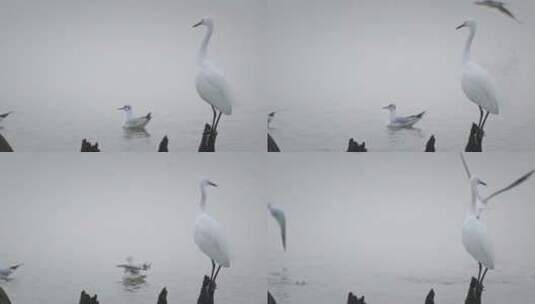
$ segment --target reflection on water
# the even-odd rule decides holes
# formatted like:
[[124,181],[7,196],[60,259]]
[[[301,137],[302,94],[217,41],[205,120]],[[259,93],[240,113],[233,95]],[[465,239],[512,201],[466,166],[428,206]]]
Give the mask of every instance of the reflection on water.
[[146,129],[142,128],[123,128],[124,132],[124,137],[128,139],[139,138],[145,138],[150,137],[150,134]]
[[143,274],[137,274],[125,273],[121,281],[126,291],[128,291],[132,292],[138,290],[144,286],[147,283],[146,280],[147,275]]

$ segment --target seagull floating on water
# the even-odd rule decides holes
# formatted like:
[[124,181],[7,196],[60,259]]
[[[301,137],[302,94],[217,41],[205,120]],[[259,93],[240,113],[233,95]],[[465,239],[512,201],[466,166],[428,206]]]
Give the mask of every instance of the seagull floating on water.
[[396,110],[397,108],[395,104],[390,104],[382,108],[390,111],[390,121],[388,125],[389,127],[396,128],[409,128],[411,127],[419,121],[421,120],[425,113],[425,111],[422,112],[418,114],[406,116],[398,116]]
[[274,217],[278,224],[280,228],[281,237],[283,249],[286,250],[286,218],[284,212],[280,209],[272,207],[272,203],[268,203],[268,208],[272,216]]
[[513,14],[510,10],[505,7],[506,3],[499,1],[489,0],[485,0],[483,1],[475,1],[474,4],[491,8],[496,9],[502,13],[513,19],[519,23],[521,23]]
[[18,265],[11,266],[7,268],[0,268],[0,279],[7,281],[8,280],[10,275],[21,266],[24,264],[16,264]]
[[[201,212],[196,218],[193,235],[194,241],[201,251],[210,258],[212,265],[212,270],[210,279],[214,284],[221,267],[230,268],[230,261],[228,248],[226,239],[221,226],[215,219],[207,214],[205,210],[207,197],[207,186],[216,187],[218,185],[203,177],[200,182],[201,199],[200,202]],[[218,265],[217,270],[214,275],[216,264]]]
[[[494,268],[494,253],[492,243],[485,224],[481,220],[482,211],[487,208],[489,200],[502,193],[513,188],[526,181],[535,171],[535,169],[527,173],[506,187],[493,193],[485,198],[481,196],[478,187],[481,185],[486,186],[487,184],[478,177],[474,175],[472,175],[462,153],[461,154],[461,159],[465,170],[470,182],[471,192],[471,202],[464,221],[462,233],[462,241],[466,250],[478,263],[479,268],[478,277],[478,281],[483,287],[483,281],[488,270]],[[483,274],[481,272],[483,267],[485,268]]]
[[12,111],[7,112],[2,114],[0,114],[0,122],[1,122],[11,114],[14,112]]
[[[465,27],[469,28],[470,32],[465,45],[463,56],[463,64],[464,66],[461,83],[464,92],[468,99],[469,99],[479,107],[480,115],[478,126],[482,130],[490,113],[497,115],[499,114],[499,99],[496,91],[494,82],[490,74],[480,66],[471,60],[471,48],[478,24],[473,20],[468,20],[456,28],[459,29]],[[484,117],[484,110],[487,111]]]
[[151,264],[148,263],[138,264],[137,265],[133,263],[133,258],[128,256],[127,260],[127,264],[120,264],[116,266],[119,268],[123,268],[124,272],[127,273],[134,274],[136,275],[140,273],[140,271],[147,271],[151,268]]
[[133,115],[132,106],[128,105],[124,105],[123,107],[117,109],[125,112],[125,120],[123,124],[123,128],[128,129],[144,129],[144,127],[148,124],[152,117],[150,111],[147,115],[140,117],[133,117]]
[[[222,72],[213,65],[207,58],[207,49],[215,27],[213,18],[204,18],[192,27],[205,26],[207,30],[198,53],[198,59],[197,63],[199,68],[195,82],[197,91],[200,97],[211,106],[213,112],[212,129],[213,135],[217,131],[217,127],[222,114],[228,115],[232,115],[232,98],[230,93],[230,89]],[[218,110],[220,114],[216,114]]]

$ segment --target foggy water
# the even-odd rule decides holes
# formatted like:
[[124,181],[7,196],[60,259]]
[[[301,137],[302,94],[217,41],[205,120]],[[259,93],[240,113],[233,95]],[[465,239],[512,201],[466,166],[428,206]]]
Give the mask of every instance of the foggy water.
[[[15,111],[14,115],[2,122],[0,131],[17,151],[78,151],[82,137],[98,141],[104,151],[155,151],[164,134],[170,137],[169,149],[177,151],[197,151],[204,123],[212,120],[212,110],[197,94],[194,83],[197,70],[196,61],[197,52],[205,31],[191,26],[204,17],[214,17],[216,26],[208,54],[211,61],[224,72],[235,99],[232,117],[222,117],[216,149],[223,151],[265,151],[265,118],[259,76],[264,58],[260,41],[265,25],[265,2],[260,0],[199,1],[171,0],[148,1],[100,0],[90,2],[78,0],[27,1],[5,0],[0,5],[0,112]],[[153,119],[146,128],[148,134],[126,134],[121,127],[124,114],[116,109],[125,104],[132,104],[135,117],[152,111]]]
[[[285,211],[287,220],[287,253],[281,249],[279,229],[274,219],[268,221],[269,270],[268,277],[269,290],[280,304],[315,303],[345,303],[349,291],[365,296],[368,303],[422,303],[431,288],[435,290],[437,303],[463,303],[471,275],[477,275],[477,264],[464,249],[461,240],[461,231],[470,192],[464,170],[457,154],[397,154],[379,153],[362,155],[310,153],[306,154],[286,154],[269,157],[270,168],[268,176],[271,202]],[[482,217],[487,226],[495,247],[496,269],[487,274],[483,299],[484,303],[526,303],[535,301],[535,258],[533,254],[535,243],[533,236],[535,207],[533,203],[534,185],[532,179],[525,184],[496,198]],[[477,174],[488,183],[490,189],[483,189],[483,195],[496,191],[535,166],[534,154],[493,154],[468,155],[467,160],[473,173]]]
[[[285,109],[273,122],[272,134],[283,151],[344,151],[349,137],[355,137],[358,142],[365,141],[370,151],[422,151],[429,136],[433,133],[437,139],[437,149],[445,151],[458,151],[464,148],[471,123],[479,118],[478,108],[465,97],[460,84],[462,69],[462,51],[469,31],[454,29],[468,18],[475,18],[479,24],[472,50],[473,59],[492,74],[503,97],[500,117],[490,117],[485,128],[487,133],[483,148],[488,151],[511,151],[534,150],[535,138],[529,134],[535,127],[535,94],[532,88],[532,81],[535,76],[535,60],[532,53],[535,48],[535,29],[532,17],[535,12],[535,2],[513,0],[507,2],[509,7],[524,24],[519,24],[496,11],[463,0],[441,1],[413,0],[409,1],[337,0],[332,1],[308,0],[282,1],[269,1],[268,18],[268,40],[271,47],[267,58],[270,83],[269,97],[271,110]],[[402,130],[394,133],[386,128],[388,113],[380,108],[391,103],[396,103],[400,114],[413,114],[426,110],[426,117],[415,126],[420,130]]]
[[[0,177],[2,192],[0,219],[0,265],[5,266],[19,262],[24,263],[9,282],[0,282],[14,303],[77,303],[82,288],[92,294],[97,293],[101,303],[155,303],[160,290],[166,285],[170,303],[194,303],[197,299],[204,274],[210,274],[210,261],[194,244],[192,234],[194,221],[199,209],[199,176],[206,176],[219,184],[218,188],[208,190],[207,212],[218,220],[225,229],[231,253],[231,268],[222,270],[218,278],[218,288],[215,295],[217,303],[264,303],[266,294],[265,234],[266,230],[265,205],[259,195],[258,177],[259,173],[258,159],[249,154],[232,155],[175,154],[163,157],[137,154],[87,156],[70,154],[20,154],[0,158],[3,173]],[[140,263],[146,261],[153,263],[147,274],[146,283],[133,292],[122,285],[122,270],[116,267],[131,255]]]

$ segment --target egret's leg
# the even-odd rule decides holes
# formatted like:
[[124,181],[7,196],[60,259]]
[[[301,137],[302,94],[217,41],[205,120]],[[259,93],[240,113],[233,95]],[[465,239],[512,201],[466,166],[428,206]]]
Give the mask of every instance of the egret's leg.
[[479,283],[481,277],[482,265],[479,261],[478,266],[479,266],[478,279],[477,279]]
[[216,115],[216,110],[214,106],[211,106],[213,113],[213,118],[211,128],[212,133],[215,130],[214,125],[215,127]]
[[483,286],[483,281],[488,270],[488,268],[485,268],[485,269],[481,278],[480,285]]
[[479,107],[480,115],[478,126],[478,127],[483,128],[481,127],[483,118],[484,112],[481,106],[477,106]]
[[220,111],[216,121],[215,124],[215,131],[217,128],[222,114],[222,112]]
[[481,129],[483,129],[488,117],[490,113],[490,112],[487,111],[487,112],[481,126]]
[[221,268],[221,265],[219,265],[215,274],[214,278],[213,279],[214,284],[215,282],[215,281]]
[[211,273],[210,280],[214,280],[213,279],[215,267],[215,263],[213,259],[211,261],[212,265],[212,269]]

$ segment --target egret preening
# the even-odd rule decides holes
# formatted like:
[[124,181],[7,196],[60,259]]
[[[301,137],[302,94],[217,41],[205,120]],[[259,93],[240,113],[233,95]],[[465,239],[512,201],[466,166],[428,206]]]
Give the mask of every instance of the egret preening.
[[278,224],[280,228],[281,238],[283,249],[286,250],[286,218],[284,212],[280,209],[272,207],[271,203],[268,203],[268,208],[272,216],[274,217]]
[[0,268],[0,279],[7,281],[8,280],[10,275],[21,266],[23,265],[21,264],[16,264],[18,265],[14,265],[7,268]]
[[[483,287],[483,281],[488,270],[494,268],[494,253],[491,240],[485,224],[481,220],[482,211],[487,208],[489,200],[498,195],[517,186],[527,180],[535,171],[535,169],[525,174],[506,187],[493,193],[487,197],[483,197],[480,193],[478,188],[482,185],[484,186],[488,185],[478,177],[474,175],[472,175],[462,153],[461,157],[464,168],[470,181],[471,193],[471,202],[467,212],[463,226],[462,235],[463,244],[466,250],[478,263],[479,268],[478,277],[479,284]],[[481,272],[483,267],[485,268],[483,274]]]
[[123,124],[123,128],[128,129],[142,129],[148,124],[152,117],[150,111],[147,115],[140,117],[133,117],[133,115],[132,106],[128,105],[124,105],[123,107],[117,109],[125,112],[125,119]]
[[382,108],[390,111],[390,121],[388,125],[389,127],[396,128],[409,128],[411,127],[419,121],[421,120],[425,113],[425,111],[422,112],[414,115],[404,116],[398,116],[396,112],[397,108],[395,104],[390,104]]
[[481,1],[477,1],[473,2],[477,5],[484,6],[496,9],[502,13],[513,19],[519,23],[521,23],[513,14],[513,13],[504,6],[506,5],[504,2],[492,0],[485,0]]
[[[208,186],[217,187],[216,184],[207,179],[203,178],[200,183],[201,198],[200,203],[201,212],[196,219],[194,229],[194,240],[201,251],[211,259],[212,269],[210,279],[214,284],[221,267],[230,268],[230,259],[226,240],[221,225],[213,218],[206,213],[207,188]],[[218,266],[214,274],[214,272],[216,265]]]
[[206,33],[200,47],[197,62],[199,70],[198,71],[195,82],[197,91],[200,97],[211,106],[213,114],[213,118],[211,127],[212,135],[216,134],[218,124],[222,114],[228,115],[232,115],[232,100],[229,87],[223,73],[216,68],[207,58],[207,49],[214,30],[214,21],[210,18],[204,18],[192,27],[205,26],[206,28]]
[[[471,60],[471,46],[476,32],[477,26],[476,22],[472,20],[468,20],[456,28],[459,29],[465,27],[469,28],[469,35],[466,42],[463,57],[463,64],[464,66],[461,83],[464,92],[468,99],[469,99],[479,107],[480,115],[478,126],[482,130],[490,113],[497,115],[499,114],[499,99],[496,91],[494,82],[490,74],[480,66]],[[483,114],[485,110],[487,114]]]
[[12,111],[7,112],[2,114],[0,114],[0,122],[1,122],[7,117],[14,112]]

